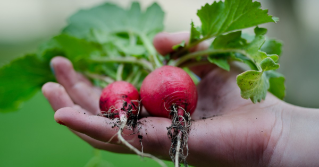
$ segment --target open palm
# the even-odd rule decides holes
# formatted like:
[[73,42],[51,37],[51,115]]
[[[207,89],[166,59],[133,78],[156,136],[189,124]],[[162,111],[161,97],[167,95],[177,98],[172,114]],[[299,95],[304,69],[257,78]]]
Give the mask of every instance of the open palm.
[[[241,71],[234,66],[231,72],[227,72],[212,65],[204,65],[206,66],[194,67],[191,69],[202,78],[198,86],[199,99],[196,110],[192,117],[195,121],[192,124],[188,142],[189,148],[189,155],[186,159],[190,165],[203,166],[276,166],[282,162],[283,157],[276,155],[283,155],[287,138],[286,131],[290,130],[291,110],[295,107],[281,101],[272,95],[268,93],[266,100],[258,104],[254,104],[249,100],[242,99],[240,96],[240,91],[236,83],[236,75]],[[43,86],[43,93],[49,101],[52,107],[56,112],[54,117],[57,122],[65,125],[70,128],[73,132],[96,148],[119,153],[133,153],[118,142],[116,137],[107,143],[114,135],[118,129],[113,127],[115,121],[96,115],[100,112],[98,103],[101,90],[92,86],[88,80],[74,71],[71,63],[66,59],[61,57],[57,57],[52,60],[51,64],[55,72],[56,77],[59,83],[48,83]],[[169,159],[168,151],[171,144],[167,136],[167,132],[166,127],[171,126],[171,120],[166,118],[152,117],[145,117],[140,120],[142,124],[139,132],[143,137],[143,146],[144,152],[150,153],[162,159]],[[183,40],[187,40],[188,33],[172,34],[162,33],[155,37],[154,44],[159,53],[164,54],[169,53],[173,45],[180,43]],[[137,134],[131,135],[132,131],[126,130],[123,135],[125,139],[131,143],[135,148],[142,149]],[[198,46],[198,49],[202,49],[206,46]]]

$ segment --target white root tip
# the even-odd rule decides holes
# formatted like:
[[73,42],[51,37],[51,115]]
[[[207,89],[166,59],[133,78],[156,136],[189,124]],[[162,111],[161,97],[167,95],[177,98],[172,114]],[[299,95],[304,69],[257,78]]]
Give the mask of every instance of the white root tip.
[[177,143],[175,157],[175,167],[179,167],[180,166],[179,163],[179,157],[180,151],[181,147],[180,149],[181,145],[181,137],[182,133],[180,130],[177,137]]

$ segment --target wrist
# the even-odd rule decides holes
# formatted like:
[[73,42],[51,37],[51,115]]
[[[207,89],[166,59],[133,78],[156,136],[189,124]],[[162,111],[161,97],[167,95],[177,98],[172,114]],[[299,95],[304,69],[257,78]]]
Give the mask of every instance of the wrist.
[[312,109],[295,106],[286,103],[285,107],[277,118],[276,125],[274,126],[273,133],[278,133],[279,137],[275,146],[271,157],[269,162],[269,166],[314,166],[319,163],[319,152],[318,154],[319,145],[316,143],[319,139],[319,109]]

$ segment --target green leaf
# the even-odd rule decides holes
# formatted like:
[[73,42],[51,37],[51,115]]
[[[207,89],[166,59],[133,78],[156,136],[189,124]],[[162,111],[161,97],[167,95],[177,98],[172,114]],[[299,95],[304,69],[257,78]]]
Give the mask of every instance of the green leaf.
[[275,63],[275,61],[269,57],[266,58],[261,61],[260,65],[263,71],[274,70],[278,69],[279,68],[279,64]]
[[268,55],[270,54],[266,55],[274,61],[274,62],[278,63],[279,59],[279,56],[276,54],[272,54]]
[[255,29],[255,37],[244,49],[247,53],[247,57],[249,57],[252,61],[256,63],[258,68],[260,68],[259,63],[268,56],[267,55],[265,52],[260,51],[261,46],[264,44],[265,40],[264,34],[264,30],[257,27]]
[[[263,45],[265,41],[265,35],[268,29],[256,27],[254,30],[255,32],[255,36],[249,43],[244,37],[243,39],[241,31],[232,32],[225,35],[220,35],[215,38],[211,46],[211,48],[215,49],[219,49],[225,51],[233,52],[238,53],[231,57],[236,60],[239,60],[245,63],[251,67],[251,69],[255,69],[256,66],[258,71],[259,70],[260,70],[264,67],[261,67],[261,63],[264,59],[271,58],[274,62],[278,62],[279,57],[277,56],[279,55],[272,54],[268,55],[264,52],[259,49],[263,46]],[[252,63],[254,64],[252,67]],[[251,61],[246,61],[249,60]]]
[[250,98],[254,103],[259,102],[262,100],[264,100],[266,96],[267,90],[273,94],[280,99],[283,99],[285,96],[285,79],[283,75],[275,71],[271,70],[267,71],[247,71],[237,76],[237,83],[241,90],[241,96],[246,99]]
[[[157,3],[153,3],[150,7],[147,8],[146,12],[142,14],[142,19],[137,23],[138,25],[138,30],[146,34],[152,34],[154,35],[159,32],[163,31],[164,27],[163,21],[164,19],[164,13],[161,8]],[[137,1],[135,4],[138,5]]]
[[[66,34],[62,34],[53,38],[47,42],[43,44],[39,50],[39,55],[43,57],[45,60],[50,61],[53,57],[58,56],[63,56],[69,59],[72,63],[74,67],[77,71],[94,73],[102,76],[106,75],[112,78],[115,76],[117,69],[118,63],[115,62],[111,63],[107,63],[99,64],[88,61],[88,58],[101,57],[107,56],[112,57],[117,56],[121,56],[119,52],[120,50],[116,49],[115,43],[107,43],[102,46],[98,43],[87,41],[83,39],[76,38]],[[123,46],[123,49],[128,49],[124,51],[126,51],[138,55],[142,52],[146,52],[144,48],[138,48],[138,45],[134,45],[133,47],[127,48]],[[94,83],[99,83],[95,81]],[[98,86],[102,84],[98,84]]]
[[219,67],[227,71],[231,70],[230,69],[230,66],[226,57],[221,57],[217,58],[212,56],[208,56],[208,61],[212,63],[217,65]]
[[172,47],[173,50],[177,50],[185,46],[185,42],[184,39],[181,43],[177,44]]
[[256,71],[250,70],[238,75],[237,78],[237,83],[239,87],[241,90],[241,96],[246,99],[250,98],[253,103],[260,102],[260,101],[265,99],[267,91],[269,88],[269,81],[267,76],[264,71],[273,70],[279,68],[279,65],[274,62],[274,60],[269,57],[267,57],[262,61],[260,67],[261,65],[262,70],[260,71]]
[[201,32],[199,27],[195,27],[194,23],[193,22],[192,20],[191,25],[191,30],[189,43],[192,43],[200,39],[201,35]]
[[[260,50],[262,46],[265,42],[265,35],[268,29],[256,27],[254,30],[255,32],[255,38],[243,48],[247,54],[245,55],[255,63],[257,68],[260,70],[264,69],[264,67],[261,67],[261,63],[264,59],[271,58],[274,62],[278,62],[279,57],[277,56],[279,55],[270,54],[272,55],[266,55],[268,54]],[[279,65],[278,66],[279,68]]]
[[269,82],[270,86],[268,90],[270,92],[274,95],[280,99],[282,99],[284,98],[286,93],[285,90],[285,83],[284,85],[285,80],[284,76],[276,71],[270,70],[271,71],[266,71],[266,74],[269,79]]
[[255,36],[261,36],[266,34],[268,30],[265,28],[263,28],[256,26],[254,29]]
[[257,71],[258,69],[255,64],[254,62],[253,62],[247,57],[242,54],[238,53],[233,53],[235,54],[231,54],[231,59],[237,61],[238,61],[242,62],[249,66],[251,70],[255,70]]
[[250,98],[253,103],[259,102],[266,97],[267,91],[269,87],[269,82],[265,74],[264,76],[263,72],[257,71],[247,71],[243,73],[238,75],[237,78],[237,84],[241,90],[241,95],[244,99],[248,99]]
[[150,37],[150,39],[157,33],[163,30],[164,26],[163,25],[164,13],[158,4],[155,3],[148,7],[145,12],[141,12],[140,6],[138,2],[134,2],[129,10],[125,10],[113,4],[107,3],[92,8],[87,10],[81,10],[70,17],[68,21],[69,25],[63,30],[63,32],[77,37],[86,39],[96,41],[96,36],[92,35],[92,29],[98,32],[103,35],[101,37],[107,38],[110,36],[107,34],[128,33],[143,34]]
[[36,54],[31,54],[20,58],[18,58],[5,65],[0,68],[0,76],[1,80],[0,85],[0,112],[7,112],[17,110],[21,105],[21,103],[29,99],[40,89],[43,84],[49,81],[55,81],[54,77],[50,69],[49,62],[44,60],[39,59]]
[[245,39],[241,38],[241,31],[237,31],[235,32],[229,33],[225,35],[220,35],[214,39],[213,44],[212,42],[212,47],[215,49],[226,49],[233,48],[231,49],[237,48],[241,48],[248,44],[247,43]]
[[124,53],[124,55],[131,55],[136,57],[140,57],[144,54],[146,53],[146,49],[143,46],[139,45],[124,45],[120,43],[116,43],[115,41],[115,44],[120,51]]
[[101,51],[102,47],[98,44],[74,37],[70,36],[66,34],[62,34],[53,38],[46,43],[45,43],[40,47],[40,51],[41,55],[47,59],[50,59],[55,56],[58,56],[57,53],[61,54],[63,54],[59,56],[65,56],[73,62],[82,58],[94,57],[95,56],[100,56],[102,55]]
[[271,16],[267,14],[269,10],[262,10],[259,2],[252,2],[252,0],[225,0],[225,2],[219,1],[220,2],[215,2],[211,5],[207,4],[198,10],[197,14],[201,21],[202,25],[202,34],[205,36],[216,36],[228,32],[235,30],[256,26],[263,23],[274,22],[278,21],[278,19]]
[[282,42],[280,41],[278,41],[274,39],[269,39],[271,40],[266,40],[266,41],[262,47],[261,46],[261,51],[263,51],[269,54],[275,54],[279,56],[281,55],[282,51]]
[[[156,53],[154,46],[152,44],[153,38],[157,33],[162,31],[164,27],[163,25],[164,13],[158,4],[154,3],[145,10],[147,11],[142,11],[138,2],[134,2],[130,9],[126,10],[110,3],[106,3],[90,9],[80,11],[71,16],[68,21],[68,26],[62,32],[73,36],[102,44],[115,42],[119,40],[127,41],[125,46],[135,47],[132,45],[139,45],[144,47],[147,53],[140,55],[142,49],[134,49],[134,56],[138,51],[138,57],[142,57],[150,61],[154,68],[162,66],[161,59]],[[122,52],[124,51],[127,56],[131,56],[131,52],[128,52],[122,48],[115,47],[117,48],[111,52]]]

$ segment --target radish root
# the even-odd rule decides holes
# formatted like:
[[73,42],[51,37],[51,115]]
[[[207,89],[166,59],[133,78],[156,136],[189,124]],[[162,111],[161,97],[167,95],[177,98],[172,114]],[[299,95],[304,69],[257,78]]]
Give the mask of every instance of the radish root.
[[163,167],[166,167],[166,165],[163,161],[152,155],[147,153],[144,153],[140,151],[134,147],[123,138],[122,135],[123,130],[125,127],[127,122],[127,118],[125,117],[123,117],[122,121],[121,119],[121,124],[119,128],[119,132],[118,130],[117,134],[119,141],[120,142],[130,149],[131,150],[133,151],[138,155],[142,157],[147,157],[152,159],[157,162],[157,163]]
[[181,134],[182,136],[181,130],[178,134],[177,139],[177,143],[175,157],[175,167],[179,167],[179,157],[181,145]]
[[[178,107],[174,104],[171,108],[172,121],[172,125],[171,126],[167,128],[168,132],[168,136],[171,140],[171,147],[169,153],[170,156],[172,160],[175,164],[175,167],[179,167],[181,165],[178,163],[183,162],[184,166],[188,166],[186,160],[186,159],[188,155],[188,135],[190,130],[191,124],[191,118],[189,113],[185,111],[182,107]],[[179,115],[177,111],[182,111],[184,115]]]
[[[166,167],[166,164],[161,160],[154,156],[150,154],[146,153],[143,152],[143,147],[141,139],[140,140],[142,148],[142,151],[140,151],[133,146],[124,139],[122,135],[124,128],[126,127],[131,130],[135,128],[138,123],[137,120],[139,114],[141,109],[141,102],[137,100],[132,100],[131,102],[131,106],[125,111],[124,106],[128,105],[127,104],[126,102],[123,102],[123,108],[120,110],[124,111],[127,113],[125,114],[119,114],[119,120],[117,127],[118,125],[119,129],[117,133],[113,136],[111,138],[108,142],[108,143],[112,141],[115,136],[117,136],[119,141],[119,143],[121,143],[131,150],[135,152],[138,155],[142,157],[147,157],[152,159],[157,162],[160,166],[165,167]],[[116,110],[115,107],[110,107],[110,109],[105,113],[103,113],[103,116],[113,119],[114,119],[114,115],[116,115],[122,111],[118,111],[118,113],[114,112]],[[137,115],[133,115],[132,113],[133,109],[134,108],[138,110]],[[138,102],[138,106],[135,106],[133,102],[137,102],[136,101]]]

